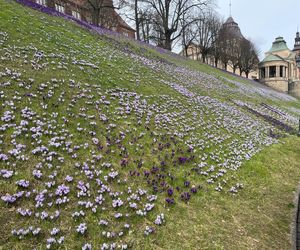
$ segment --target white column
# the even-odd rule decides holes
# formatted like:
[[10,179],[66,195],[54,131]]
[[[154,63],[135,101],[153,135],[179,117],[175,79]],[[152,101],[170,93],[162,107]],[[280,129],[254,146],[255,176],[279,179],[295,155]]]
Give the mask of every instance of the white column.
[[276,72],[275,76],[278,77],[280,77],[280,66],[276,66]]

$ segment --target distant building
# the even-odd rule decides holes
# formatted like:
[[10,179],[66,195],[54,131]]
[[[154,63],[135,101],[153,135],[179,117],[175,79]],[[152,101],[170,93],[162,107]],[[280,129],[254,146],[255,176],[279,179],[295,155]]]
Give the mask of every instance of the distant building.
[[240,29],[238,23],[235,22],[232,16],[230,16],[223,25],[223,27],[221,28],[225,29],[231,34],[235,36],[240,38],[244,38]]
[[[92,23],[92,17],[94,14],[92,10],[88,7],[87,0],[30,0],[46,7],[52,8],[60,12],[65,14],[70,15],[78,19]],[[103,2],[98,2],[103,6],[104,6],[101,12],[98,25],[135,39],[135,30],[128,25],[114,9],[112,0],[103,0]],[[94,0],[99,1],[101,0]]]
[[[293,52],[288,48],[285,40],[281,37],[277,37],[273,43],[272,47],[269,51],[265,53],[265,57],[259,64],[259,80],[260,82],[277,90],[285,92],[290,94],[295,95],[300,97],[300,66],[299,62],[300,48],[300,41],[299,34],[297,31],[295,47]],[[297,59],[298,61],[298,66],[297,63]]]
[[298,74],[300,78],[300,38],[299,31],[297,31],[295,41],[293,52],[297,53],[296,54],[296,62],[298,70]]
[[[206,63],[212,66],[216,66],[216,67],[227,71],[230,73],[232,73],[246,77],[246,74],[243,72],[241,75],[239,68],[234,69],[234,68],[231,61],[229,60],[227,65],[226,66],[220,61],[222,60],[217,60],[217,65],[214,55],[210,54],[209,54],[206,59]],[[239,27],[238,22],[237,24],[231,16],[230,16],[222,26],[222,30],[226,30],[232,37],[236,37],[238,39],[245,39]],[[193,43],[185,50],[184,48],[180,53],[180,55],[184,56],[193,60],[197,60],[202,61],[201,50],[197,44]],[[253,79],[258,79],[258,74],[257,70],[252,70],[249,74],[248,78]]]

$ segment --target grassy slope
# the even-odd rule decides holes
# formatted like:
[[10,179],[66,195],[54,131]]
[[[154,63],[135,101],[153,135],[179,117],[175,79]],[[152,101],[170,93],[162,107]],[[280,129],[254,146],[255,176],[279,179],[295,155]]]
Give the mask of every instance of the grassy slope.
[[172,217],[166,226],[161,235],[152,238],[155,247],[146,247],[146,249],[291,249],[292,245],[291,232],[291,223],[294,219],[295,212],[294,201],[296,188],[299,184],[300,166],[300,139],[295,137],[285,140],[285,145],[276,145],[266,149],[244,165],[238,174],[244,181],[246,189],[236,196],[213,194],[204,194],[199,198],[194,200],[187,206],[182,206],[182,209],[176,208],[170,211]]
[[[299,164],[300,160],[300,140],[295,137],[290,137],[284,140],[285,144],[274,145],[265,149],[249,161],[245,163],[234,177],[245,184],[245,189],[234,196],[230,194],[213,192],[208,188],[191,200],[187,205],[182,202],[167,210],[163,208],[163,203],[159,204],[157,209],[165,213],[168,221],[165,226],[159,228],[158,232],[147,238],[143,237],[143,229],[147,221],[139,222],[138,231],[128,235],[126,239],[134,241],[134,247],[141,249],[272,249],[290,249],[290,225],[293,208],[293,192],[298,183],[300,172]],[[59,51],[68,55],[71,48],[81,51],[80,59],[85,59],[101,65],[98,71],[80,71],[77,67],[69,65],[68,74],[65,70],[51,69],[41,72],[32,70],[29,65],[21,65],[21,61],[16,57],[14,61],[0,62],[0,69],[7,67],[22,71],[24,78],[33,78],[41,82],[50,81],[51,78],[73,78],[77,81],[100,84],[102,89],[118,87],[126,88],[145,95],[166,94],[177,99],[185,105],[186,100],[173,90],[162,84],[158,81],[161,76],[152,72],[144,66],[138,65],[118,52],[125,44],[119,43],[111,45],[109,40],[92,35],[88,32],[58,18],[49,17],[21,7],[14,3],[0,0],[0,30],[8,32],[10,42],[17,46],[32,44],[37,44],[39,49],[49,53],[53,51]],[[1,244],[5,248],[12,247],[23,249],[30,246],[17,241],[11,241],[10,230],[16,222],[14,218],[14,210],[3,206],[0,211],[3,228],[1,230]],[[161,55],[154,51],[148,50],[148,57],[158,57],[180,65],[184,65],[208,73],[233,79],[233,77],[204,65],[189,61],[174,58],[165,54]],[[294,107],[299,108],[299,103],[293,102],[277,101],[273,101],[280,107]],[[6,186],[6,182],[0,182],[1,194],[14,190],[14,185]],[[77,237],[67,242],[69,248],[73,248],[83,241]],[[133,84],[131,80],[136,78],[135,72],[139,72],[140,84]],[[133,43],[126,44],[130,49],[138,51],[140,49]],[[146,151],[151,147],[151,138],[148,137]],[[71,167],[66,163],[65,172],[72,171]],[[55,111],[64,112],[64,107],[58,107]],[[105,60],[109,54],[113,56],[112,61]],[[146,153],[147,160],[152,161],[150,153]],[[253,101],[259,103],[262,99],[254,97]],[[68,226],[75,226],[61,223],[67,231]],[[33,102],[34,107],[38,109],[39,103]],[[64,99],[70,102],[71,94]],[[84,141],[84,136],[78,138],[79,142]],[[46,43],[47,34],[51,34]],[[33,165],[34,159],[27,166]],[[119,159],[112,159],[117,163]],[[84,152],[80,157],[84,158]],[[157,158],[152,162],[158,162]],[[127,127],[125,122],[122,126]],[[24,178],[28,177],[25,172]],[[171,78],[164,75],[162,77]]]

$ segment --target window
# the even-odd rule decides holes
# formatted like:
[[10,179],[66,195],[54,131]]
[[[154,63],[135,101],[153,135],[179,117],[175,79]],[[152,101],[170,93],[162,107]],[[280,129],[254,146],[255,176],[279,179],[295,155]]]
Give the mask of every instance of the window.
[[284,77],[284,66],[280,66],[280,77]]
[[40,5],[46,6],[46,0],[37,0],[36,3]]
[[55,4],[55,9],[60,12],[63,13],[65,12],[65,7],[59,4]]
[[269,69],[269,78],[273,78],[276,77],[276,66],[270,66]]
[[74,18],[81,19],[80,13],[77,11],[72,10],[72,15]]

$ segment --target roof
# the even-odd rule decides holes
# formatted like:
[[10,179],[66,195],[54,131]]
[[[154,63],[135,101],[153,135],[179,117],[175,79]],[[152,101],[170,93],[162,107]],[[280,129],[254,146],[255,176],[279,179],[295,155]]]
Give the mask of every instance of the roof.
[[134,31],[135,33],[135,29],[134,29],[127,24],[118,13],[114,12],[117,14],[118,24],[122,27],[128,30]]
[[286,61],[294,60],[295,58],[295,54],[294,52],[290,52],[288,56],[286,57],[282,57],[276,54],[270,53],[269,52],[265,55],[267,56],[260,62],[260,64],[263,63],[275,61],[283,61],[288,62]]
[[226,21],[225,24],[228,24],[233,23],[237,25],[237,24],[232,17],[231,15]]
[[272,47],[271,48],[268,52],[269,53],[271,53],[285,50],[289,50],[289,48],[287,46],[286,42],[283,37],[277,37],[273,43]]
[[283,61],[285,60],[281,57],[277,55],[271,54],[270,54],[266,56],[261,63],[275,61]]
[[228,31],[233,35],[240,38],[243,38],[243,36],[240,29],[238,25],[238,22],[237,24],[231,16],[230,16],[223,25],[222,29],[224,29]]

